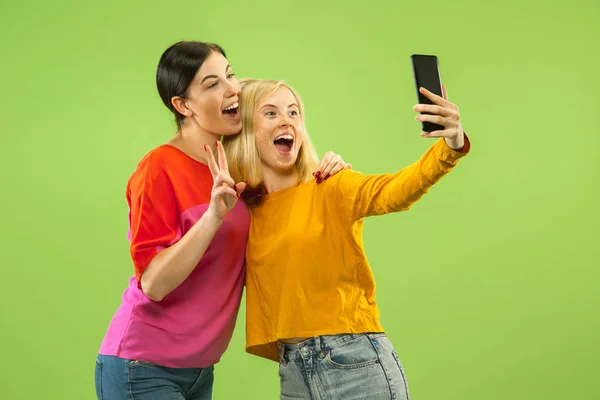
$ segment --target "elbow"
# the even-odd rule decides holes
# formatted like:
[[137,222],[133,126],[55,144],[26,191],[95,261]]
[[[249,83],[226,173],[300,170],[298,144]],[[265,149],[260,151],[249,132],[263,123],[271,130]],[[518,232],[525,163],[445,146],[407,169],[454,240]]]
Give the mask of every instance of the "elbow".
[[156,284],[150,279],[142,275],[140,282],[140,287],[145,296],[151,300],[155,302],[159,302],[163,300],[166,294],[158,288]]
[[164,298],[165,296],[162,295],[157,293],[152,292],[148,292],[144,291],[145,295],[151,300],[155,302],[161,302]]

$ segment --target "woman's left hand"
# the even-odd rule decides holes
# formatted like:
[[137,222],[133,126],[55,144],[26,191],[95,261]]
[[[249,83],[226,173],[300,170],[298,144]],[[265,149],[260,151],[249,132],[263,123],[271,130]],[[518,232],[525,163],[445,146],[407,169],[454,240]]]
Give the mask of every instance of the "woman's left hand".
[[429,113],[416,115],[416,120],[423,122],[429,122],[444,126],[444,129],[431,132],[421,132],[422,137],[436,138],[443,137],[450,148],[457,150],[463,148],[465,144],[464,133],[458,109],[456,105],[448,101],[448,95],[445,85],[442,84],[443,98],[431,92],[424,88],[419,88],[420,92],[434,103],[433,105],[421,104],[414,106],[413,111]]
[[320,183],[324,180],[336,174],[342,170],[351,169],[352,165],[348,163],[344,162],[340,155],[336,154],[332,152],[327,152],[324,157],[317,171],[313,172],[313,176],[317,179],[317,183]]

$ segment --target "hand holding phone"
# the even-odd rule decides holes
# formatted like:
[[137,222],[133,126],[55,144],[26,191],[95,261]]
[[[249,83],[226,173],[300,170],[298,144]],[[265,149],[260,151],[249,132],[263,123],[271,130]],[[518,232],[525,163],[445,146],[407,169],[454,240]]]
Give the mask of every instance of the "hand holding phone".
[[410,60],[412,60],[416,91],[419,103],[413,109],[421,114],[415,118],[422,122],[423,128],[421,136],[434,138],[443,137],[450,148],[457,149],[461,149],[465,144],[465,139],[461,121],[457,106],[449,101],[445,86],[441,83],[437,63],[437,56],[412,55]]

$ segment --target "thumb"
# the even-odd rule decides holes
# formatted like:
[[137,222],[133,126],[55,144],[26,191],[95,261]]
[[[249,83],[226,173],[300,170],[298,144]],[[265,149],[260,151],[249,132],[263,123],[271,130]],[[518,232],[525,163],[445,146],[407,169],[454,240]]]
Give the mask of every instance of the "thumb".
[[239,197],[241,194],[246,188],[246,183],[242,182],[235,184],[234,188]]

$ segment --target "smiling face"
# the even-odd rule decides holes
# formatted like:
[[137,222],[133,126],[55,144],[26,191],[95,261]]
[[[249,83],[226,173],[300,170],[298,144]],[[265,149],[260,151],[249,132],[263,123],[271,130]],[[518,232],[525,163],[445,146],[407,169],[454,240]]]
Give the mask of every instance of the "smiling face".
[[278,172],[287,172],[294,168],[298,155],[304,140],[304,124],[299,102],[290,89],[282,85],[272,94],[258,104],[254,118],[254,131],[256,147],[264,168],[268,168]]
[[199,69],[189,87],[185,96],[173,101],[181,101],[183,106],[181,113],[188,118],[193,118],[203,131],[217,135],[230,135],[240,133],[242,125],[239,110],[239,95],[241,88],[226,58],[218,52],[212,52]]

